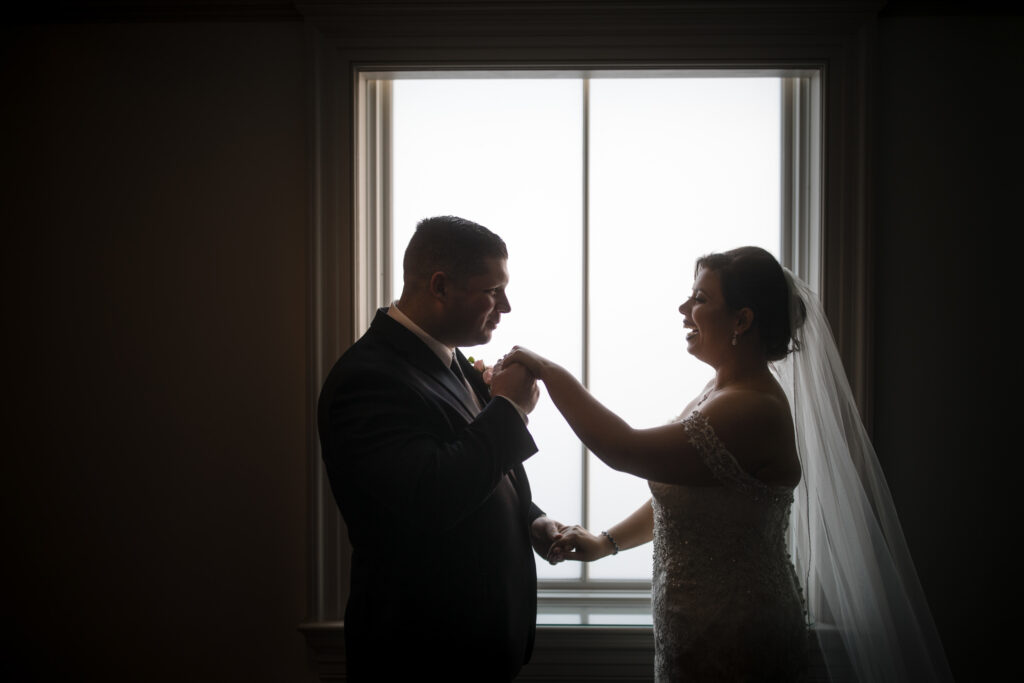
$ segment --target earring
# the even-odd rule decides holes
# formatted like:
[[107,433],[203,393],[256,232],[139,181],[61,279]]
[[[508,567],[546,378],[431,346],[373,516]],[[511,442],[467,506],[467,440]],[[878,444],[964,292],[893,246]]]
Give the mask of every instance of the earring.
[[736,347],[738,343],[738,332],[734,331],[731,342],[731,346]]

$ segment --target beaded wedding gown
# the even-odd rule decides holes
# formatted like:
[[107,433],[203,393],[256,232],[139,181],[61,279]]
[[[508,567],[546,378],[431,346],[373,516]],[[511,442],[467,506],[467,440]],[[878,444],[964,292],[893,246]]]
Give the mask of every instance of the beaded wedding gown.
[[806,662],[808,637],[801,588],[787,549],[787,534],[794,489],[768,486],[745,472],[716,436],[707,419],[697,410],[681,421],[690,438],[722,486],[683,486],[650,482],[654,519],[653,607],[655,642],[655,672],[658,683],[729,681],[799,681]]

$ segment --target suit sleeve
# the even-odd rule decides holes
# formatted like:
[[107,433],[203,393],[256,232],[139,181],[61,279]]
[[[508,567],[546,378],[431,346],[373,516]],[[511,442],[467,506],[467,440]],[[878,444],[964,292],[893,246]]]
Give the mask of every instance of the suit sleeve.
[[481,505],[490,496],[507,471],[538,450],[515,408],[505,401],[490,401],[474,421],[467,425],[453,423],[451,415],[419,393],[395,379],[376,373],[357,373],[340,382],[328,398],[327,442],[324,457],[331,482],[344,514],[347,500],[361,511],[373,510],[377,524],[389,520],[410,528],[438,531],[450,528]]
[[539,517],[546,516],[546,513],[535,504],[531,500],[529,513],[528,520],[531,524]]

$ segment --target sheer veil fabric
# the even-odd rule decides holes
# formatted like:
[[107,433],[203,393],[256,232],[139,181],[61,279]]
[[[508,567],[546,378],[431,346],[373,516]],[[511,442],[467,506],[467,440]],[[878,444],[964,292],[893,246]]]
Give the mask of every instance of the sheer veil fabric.
[[[805,590],[809,617],[820,632],[834,626],[843,645],[841,653],[822,647],[830,674],[848,666],[858,682],[953,681],[942,646],[911,558],[884,476],[859,414],[821,303],[808,285],[785,269],[790,291],[791,326],[800,349],[772,365],[791,402],[803,475],[795,494],[790,528],[793,560]],[[803,303],[805,314],[801,322],[797,300]]]

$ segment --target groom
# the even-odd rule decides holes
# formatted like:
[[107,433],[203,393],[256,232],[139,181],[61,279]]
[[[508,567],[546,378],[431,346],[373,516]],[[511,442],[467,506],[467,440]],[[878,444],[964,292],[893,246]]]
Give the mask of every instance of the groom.
[[490,388],[457,348],[486,343],[510,306],[504,290],[508,282],[506,245],[496,234],[468,220],[447,216],[420,221],[404,255],[404,287],[400,300],[378,311],[367,333],[342,355],[327,377],[319,399],[318,426],[326,470],[352,544],[351,589],[345,613],[345,633],[349,679],[356,681],[424,680],[437,677],[453,681],[510,681],[531,656],[536,622],[536,573],[530,545],[543,557],[560,527],[532,503],[530,488],[522,462],[538,450],[526,427],[539,395],[533,376],[517,365],[496,376]]

